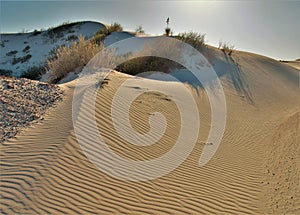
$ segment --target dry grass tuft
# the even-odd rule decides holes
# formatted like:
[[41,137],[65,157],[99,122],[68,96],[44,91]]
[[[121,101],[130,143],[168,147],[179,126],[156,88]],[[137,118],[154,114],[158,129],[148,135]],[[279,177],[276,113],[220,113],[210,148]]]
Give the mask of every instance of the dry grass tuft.
[[49,82],[54,83],[62,79],[65,75],[78,69],[82,69],[97,53],[101,47],[98,46],[98,44],[90,40],[85,40],[83,36],[80,36],[77,42],[75,42],[71,45],[67,47],[66,46],[62,46],[55,50],[53,58],[52,58],[47,61],[47,70],[51,75]]

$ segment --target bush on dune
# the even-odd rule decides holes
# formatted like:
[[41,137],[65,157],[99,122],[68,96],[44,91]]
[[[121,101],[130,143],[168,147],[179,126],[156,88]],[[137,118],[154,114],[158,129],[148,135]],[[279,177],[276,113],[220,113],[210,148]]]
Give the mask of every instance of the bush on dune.
[[197,49],[201,49],[205,47],[206,46],[206,42],[205,38],[206,34],[196,33],[198,32],[186,32],[178,34],[178,36],[174,37],[182,41],[191,45],[192,46]]
[[[94,70],[96,68],[115,68],[118,62],[122,62],[126,60],[129,56],[125,55],[119,56],[115,55],[115,51],[110,49],[105,49],[103,43],[98,44],[93,40],[86,40],[81,35],[78,40],[78,41],[69,46],[61,46],[51,51],[54,53],[49,58],[47,62],[46,70],[50,73],[48,80],[49,83],[56,83],[66,76],[69,73],[78,71],[79,72],[88,64],[88,66],[91,66],[91,70]],[[94,61],[89,64],[88,63],[95,57],[96,57]]]
[[218,48],[223,51],[223,52],[228,54],[230,56],[235,49],[235,46],[227,42],[219,41],[219,46]]
[[145,32],[142,26],[143,25],[140,25],[136,28],[135,33],[140,34],[144,34]]
[[85,40],[83,36],[79,36],[78,42],[75,42],[71,45],[67,47],[66,46],[62,46],[56,49],[54,56],[50,58],[47,62],[47,70],[51,75],[49,82],[52,83],[56,82],[63,78],[67,74],[76,70],[77,69],[81,69],[96,55],[100,48],[96,43],[91,40]]
[[100,43],[105,39],[105,37],[109,35],[113,32],[119,32],[123,30],[123,27],[118,23],[116,22],[111,25],[105,28],[102,28],[96,32],[93,38],[93,40],[99,44]]

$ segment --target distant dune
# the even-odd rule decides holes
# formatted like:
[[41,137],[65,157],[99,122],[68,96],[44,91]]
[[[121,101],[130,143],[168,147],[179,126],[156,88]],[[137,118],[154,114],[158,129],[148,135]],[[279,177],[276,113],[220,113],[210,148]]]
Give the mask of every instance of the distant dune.
[[33,67],[39,67],[43,66],[44,61],[48,58],[51,53],[51,51],[61,45],[67,45],[72,43],[78,39],[78,36],[83,35],[88,38],[92,37],[96,31],[106,26],[102,24],[97,22],[83,21],[85,22],[69,23],[65,24],[45,30],[41,31],[37,30],[33,32],[26,33],[6,34],[1,34],[1,41],[0,48],[1,46],[0,59],[0,75],[5,71],[9,72],[12,76],[19,77],[23,74],[22,73]]
[[[43,116],[44,120],[26,128],[14,138],[2,143],[0,151],[1,159],[1,206],[0,211],[4,214],[217,214],[300,214],[300,170],[299,123],[300,119],[299,78],[300,70],[283,62],[247,52],[234,51],[230,57],[214,47],[208,47],[209,59],[218,76],[225,91],[227,110],[227,121],[224,136],[221,144],[213,158],[203,168],[198,165],[199,157],[206,143],[211,121],[211,111],[207,94],[201,88],[197,89],[186,83],[197,103],[201,120],[198,140],[190,156],[176,169],[163,177],[143,182],[124,181],[113,177],[96,168],[87,158],[77,140],[72,121],[72,100],[77,80],[58,85],[63,91],[63,100]],[[133,76],[113,71],[106,79],[105,84],[99,89],[95,105],[97,125],[108,146],[120,156],[133,160],[147,160],[159,157],[171,149],[179,135],[180,125],[180,113],[174,101],[163,94],[150,91],[142,87],[147,83],[157,84],[177,92],[179,83],[170,81],[155,80],[148,78],[137,78],[125,86],[129,94],[139,91],[144,93],[133,102],[129,113],[132,127],[142,134],[149,131],[148,119],[155,112],[160,112],[165,116],[168,126],[164,135],[156,144],[143,147],[131,145],[118,135],[111,118],[111,107],[115,93],[122,83]],[[81,107],[82,114],[79,119],[90,138],[91,125],[86,117],[90,110]],[[110,40],[115,41],[125,35],[132,36],[124,32],[112,34]],[[91,149],[99,144],[91,138]],[[176,72],[179,78],[185,75],[185,71]],[[125,110],[120,109],[118,114],[125,114]],[[149,169],[142,169],[143,173]]]

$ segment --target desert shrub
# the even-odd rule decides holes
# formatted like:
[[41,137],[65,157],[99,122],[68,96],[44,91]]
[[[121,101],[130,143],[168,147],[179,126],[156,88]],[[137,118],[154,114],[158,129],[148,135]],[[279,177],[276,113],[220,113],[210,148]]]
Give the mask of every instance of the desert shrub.
[[33,36],[37,36],[37,35],[41,34],[41,31],[40,31],[36,29],[33,31]]
[[14,65],[21,62],[22,63],[24,63],[28,61],[32,56],[33,55],[28,54],[22,57],[17,57],[19,58],[14,57],[12,60],[12,65]]
[[11,76],[12,75],[12,71],[10,70],[0,69],[0,76]]
[[7,53],[6,52],[6,56],[12,56],[16,54],[17,53],[19,52],[16,50],[12,50],[14,51],[11,51]]
[[28,44],[22,51],[25,53],[27,53],[29,51],[30,47]]
[[144,34],[145,32],[142,26],[143,25],[139,25],[136,29],[135,32],[140,34]]
[[70,23],[70,21],[65,21],[67,22],[64,22],[61,24],[55,27],[51,27],[47,30],[49,31],[54,33],[54,34],[68,30],[72,29],[70,28],[76,25],[80,24],[80,22],[76,22]]
[[108,29],[110,33],[114,32],[118,32],[123,31],[123,28],[119,23],[115,22],[109,26]]
[[171,30],[168,26],[166,29],[165,27],[165,35],[168,36],[170,35]]
[[109,35],[108,32],[107,28],[103,28],[101,29],[95,33],[93,37],[93,41],[99,44],[104,41],[105,37]]
[[229,54],[227,55],[231,55],[234,50],[235,50],[235,46],[227,42],[225,42],[219,41],[219,46],[218,48],[223,51],[223,52]]
[[56,39],[64,37],[66,30],[67,32],[71,30],[72,32],[72,27],[76,25],[80,25],[82,23],[78,22],[70,23],[68,20],[67,22],[63,22],[63,23],[55,27],[49,27],[47,31],[48,37],[54,41],[52,42],[56,41]]
[[206,46],[205,43],[206,43],[205,36],[206,38],[206,34],[203,34],[195,32],[183,32],[185,33],[180,33],[176,38],[184,42],[189,44],[195,48],[198,49],[200,49]]
[[45,67],[43,66],[35,66],[31,67],[26,71],[22,73],[20,77],[23,78],[25,78],[33,80],[39,80],[41,76],[41,75],[45,73]]
[[77,69],[81,69],[92,59],[94,55],[96,55],[99,50],[98,45],[94,41],[90,40],[85,40],[83,36],[80,36],[77,42],[75,42],[71,45],[67,47],[68,46],[62,46],[57,48],[54,52],[54,56],[47,60],[47,71],[49,71],[51,75],[51,80],[48,81],[52,83],[58,81],[62,78],[67,74],[76,70]]
[[94,42],[98,43],[99,45],[105,38],[105,37],[109,35],[113,32],[119,32],[123,30],[122,26],[118,23],[116,22],[111,25],[104,28],[102,28],[95,33],[93,38]]

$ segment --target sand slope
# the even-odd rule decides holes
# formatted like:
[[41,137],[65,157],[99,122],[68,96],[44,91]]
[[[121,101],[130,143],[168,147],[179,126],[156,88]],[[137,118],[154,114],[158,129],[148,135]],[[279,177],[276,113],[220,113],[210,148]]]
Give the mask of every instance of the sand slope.
[[35,30],[34,32],[24,33],[4,34],[0,34],[0,45],[1,49],[0,56],[0,71],[5,70],[7,74],[1,74],[8,76],[20,77],[22,73],[33,67],[42,67],[55,48],[62,45],[69,45],[78,40],[79,36],[83,35],[87,38],[91,38],[98,30],[105,27],[105,25],[97,22],[83,21],[84,22],[66,23],[59,26],[50,28],[47,30]]
[[[15,139],[5,142],[1,146],[1,212],[11,214],[19,213],[26,214],[61,214],[88,213],[109,214],[115,213],[130,214],[225,214],[300,213],[299,191],[299,161],[299,148],[297,144],[299,129],[299,71],[269,58],[242,52],[234,53],[233,58],[240,66],[240,70],[218,68],[217,60],[227,62],[222,52],[217,52],[215,65],[225,91],[227,103],[227,124],[222,143],[212,160],[204,167],[198,167],[198,160],[206,140],[210,125],[210,110],[206,94],[202,90],[198,94],[192,89],[193,95],[200,98],[197,104],[200,108],[201,125],[198,141],[192,153],[185,162],[174,171],[160,178],[144,182],[127,182],[112,177],[97,169],[84,155],[75,137],[72,122],[72,97],[76,81],[61,85],[65,92],[64,100],[56,108],[46,115],[44,121],[26,129]],[[142,133],[149,129],[147,120],[153,111],[162,111],[169,123],[166,133],[160,141],[154,145],[143,148],[129,145],[119,137],[113,127],[110,115],[112,98],[117,88],[130,76],[113,72],[108,78],[108,83],[103,86],[97,95],[96,112],[98,126],[110,148],[120,155],[135,160],[151,159],[160,156],[171,148],[177,137],[180,123],[178,110],[172,100],[165,99],[165,95],[150,92],[146,92],[133,103],[130,112],[132,126]],[[141,84],[138,80],[129,87],[133,91],[141,90]],[[157,84],[163,84],[175,88],[178,83],[157,81]],[[89,124],[83,113],[82,121],[89,132]],[[281,190],[274,190],[279,186]],[[95,144],[91,138],[91,144]]]

